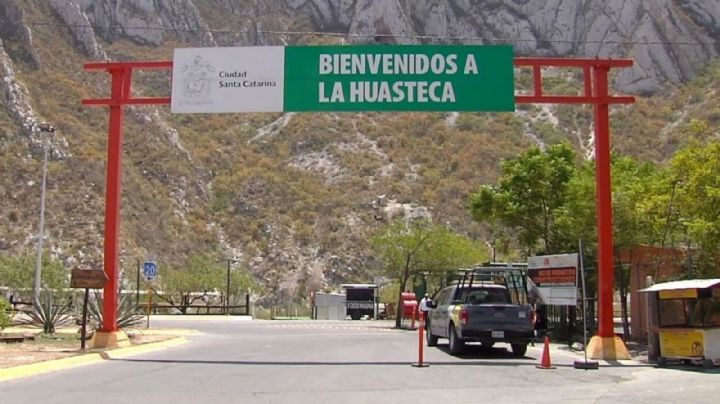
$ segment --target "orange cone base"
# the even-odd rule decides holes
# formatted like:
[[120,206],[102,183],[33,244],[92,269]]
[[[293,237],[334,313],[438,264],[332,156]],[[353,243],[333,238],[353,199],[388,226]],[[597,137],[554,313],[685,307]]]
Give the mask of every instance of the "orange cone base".
[[556,369],[556,367],[551,365],[547,366],[541,365],[536,365],[536,368],[541,369]]
[[593,336],[590,341],[586,349],[589,358],[603,360],[627,360],[631,359],[629,352],[625,344],[620,337],[615,336],[613,337],[607,337]]
[[110,348],[112,349],[116,348],[127,347],[131,345],[128,336],[122,331],[106,332],[96,331],[91,340],[89,345],[93,348]]

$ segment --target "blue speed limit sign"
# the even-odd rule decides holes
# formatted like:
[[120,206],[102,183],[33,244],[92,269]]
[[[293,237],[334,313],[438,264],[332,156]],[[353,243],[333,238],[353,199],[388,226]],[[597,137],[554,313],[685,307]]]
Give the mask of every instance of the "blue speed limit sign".
[[157,277],[158,273],[157,268],[157,264],[154,262],[150,261],[146,261],[143,266],[143,272],[144,276],[148,281],[153,280]]

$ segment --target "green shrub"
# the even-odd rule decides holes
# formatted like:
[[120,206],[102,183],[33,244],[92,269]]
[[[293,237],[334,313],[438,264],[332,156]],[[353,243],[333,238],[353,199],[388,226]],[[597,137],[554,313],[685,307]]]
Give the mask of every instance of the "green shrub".
[[0,333],[4,329],[8,327],[12,324],[12,320],[9,311],[11,308],[10,304],[4,299],[0,297]]

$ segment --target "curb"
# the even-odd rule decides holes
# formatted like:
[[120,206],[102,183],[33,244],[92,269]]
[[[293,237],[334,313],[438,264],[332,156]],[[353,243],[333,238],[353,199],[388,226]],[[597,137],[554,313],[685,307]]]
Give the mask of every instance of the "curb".
[[31,376],[38,375],[71,368],[102,362],[103,359],[99,352],[81,355],[33,363],[2,369],[0,369],[0,382]]
[[90,353],[70,357],[51,360],[33,363],[0,369],[0,382],[49,373],[102,362],[106,360],[110,360],[119,359],[131,356],[160,350],[185,344],[190,341],[184,337],[178,337],[169,340],[116,349],[97,353]]
[[158,351],[164,349],[181,345],[190,342],[186,337],[177,337],[169,340],[150,343],[134,346],[110,350],[99,353],[105,359],[111,360],[120,359],[144,353]]

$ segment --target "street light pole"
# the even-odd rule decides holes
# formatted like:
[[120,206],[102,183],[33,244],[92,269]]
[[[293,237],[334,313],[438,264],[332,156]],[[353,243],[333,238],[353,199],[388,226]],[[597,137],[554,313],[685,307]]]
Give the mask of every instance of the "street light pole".
[[[44,152],[43,165],[43,173],[41,187],[41,200],[39,226],[36,263],[35,268],[33,290],[33,300],[36,305],[40,305],[39,293],[40,295],[41,281],[41,275],[42,257],[44,233],[45,196],[46,190],[47,165],[48,153],[48,146],[46,140],[48,140],[43,138],[43,148]],[[55,133],[55,127],[46,123],[39,124],[40,133]]]
[[227,265],[226,289],[225,302],[225,314],[228,315],[230,314],[229,304],[231,279],[231,264],[239,261],[233,258],[225,258],[224,261],[226,261]]
[[230,295],[230,276],[231,264],[231,260],[227,259],[227,272],[226,293],[226,307],[225,309],[226,313],[224,314],[229,315],[230,313],[229,305],[230,301],[229,299]]

